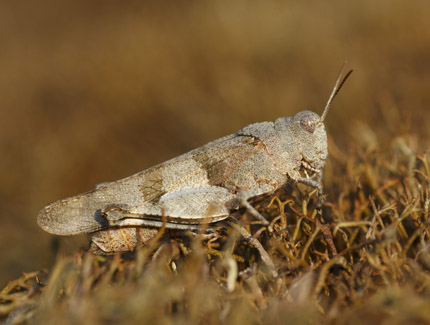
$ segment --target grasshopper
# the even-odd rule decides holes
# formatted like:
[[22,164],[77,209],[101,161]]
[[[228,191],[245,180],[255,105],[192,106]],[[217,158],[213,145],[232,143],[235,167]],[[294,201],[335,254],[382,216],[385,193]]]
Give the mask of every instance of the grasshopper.
[[[323,188],[322,183],[323,169],[328,152],[326,131],[323,123],[333,100],[352,71],[351,69],[342,79],[343,66],[321,117],[317,114],[307,110],[299,112],[292,117],[281,117],[272,122],[261,122],[248,125],[235,133],[221,138],[189,152],[128,177],[113,182],[101,184],[92,191],[51,203],[41,210],[37,219],[39,226],[49,233],[60,235],[72,235],[86,233],[91,233],[92,248],[107,253],[126,251],[134,249],[139,241],[145,242],[156,235],[162,226],[168,229],[196,229],[203,223],[211,224],[227,218],[233,211],[243,207],[253,210],[249,201],[254,198],[271,194],[291,180],[316,188],[321,198]],[[255,209],[253,214],[263,219]]]

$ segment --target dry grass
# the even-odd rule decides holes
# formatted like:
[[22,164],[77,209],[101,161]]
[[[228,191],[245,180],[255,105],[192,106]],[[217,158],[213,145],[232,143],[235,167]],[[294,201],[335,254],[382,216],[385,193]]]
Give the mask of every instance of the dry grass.
[[[369,323],[417,324],[430,322],[430,251],[429,247],[430,227],[429,211],[430,199],[430,154],[412,151],[414,138],[401,137],[393,140],[388,151],[356,146],[352,155],[336,155],[336,148],[331,144],[333,154],[328,169],[331,175],[321,219],[314,207],[314,193],[290,183],[281,193],[256,204],[260,210],[271,222],[272,230],[252,222],[246,215],[236,216],[263,246],[270,258],[269,262],[246,240],[230,227],[220,227],[209,237],[203,233],[195,235],[189,234],[153,242],[129,255],[105,257],[79,252],[69,257],[59,256],[53,270],[29,273],[10,283],[2,290],[0,297],[0,313],[8,322],[35,321],[42,323],[81,323],[142,322],[165,323],[340,323]],[[269,266],[273,262],[275,271]]]
[[[357,120],[363,121],[376,133],[372,146],[385,142],[387,138],[412,132],[420,139],[421,149],[429,142],[430,70],[428,44],[430,33],[427,14],[430,2],[421,0],[405,5],[403,0],[365,0],[346,4],[344,0],[306,2],[269,0],[257,3],[244,0],[230,2],[196,1],[130,1],[126,3],[110,0],[101,3],[82,0],[5,1],[0,2],[0,38],[4,45],[0,53],[0,128],[0,287],[23,272],[54,265],[55,256],[50,248],[52,237],[37,226],[36,217],[39,210],[49,202],[90,190],[98,183],[120,179],[235,131],[252,122],[273,120],[281,116],[290,116],[303,109],[321,112],[342,62],[347,60],[354,73],[336,101],[326,120],[327,131],[343,152],[349,152],[351,144],[362,140],[366,133],[352,128]],[[80,247],[67,241],[72,251]],[[327,172],[327,190],[332,180]],[[401,114],[389,115],[393,110]]]

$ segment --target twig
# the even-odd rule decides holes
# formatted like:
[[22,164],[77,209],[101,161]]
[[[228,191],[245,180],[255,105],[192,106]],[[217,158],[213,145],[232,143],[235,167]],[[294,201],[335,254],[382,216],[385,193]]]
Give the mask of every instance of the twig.
[[231,221],[227,221],[230,226],[234,229],[251,245],[258,250],[259,253],[263,262],[268,268],[273,278],[277,278],[278,276],[275,266],[272,260],[269,255],[260,242],[251,235],[244,227],[237,224]]

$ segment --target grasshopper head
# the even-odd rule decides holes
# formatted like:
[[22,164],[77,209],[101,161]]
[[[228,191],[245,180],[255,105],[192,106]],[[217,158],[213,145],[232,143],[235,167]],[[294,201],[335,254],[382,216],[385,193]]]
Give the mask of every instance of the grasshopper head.
[[310,111],[302,111],[293,116],[293,128],[297,143],[301,148],[301,157],[304,167],[308,166],[311,171],[322,170],[328,153],[327,146],[327,136],[323,122],[319,115]]
[[303,111],[296,114],[293,118],[293,131],[297,141],[301,149],[301,158],[303,167],[314,172],[322,173],[321,172],[324,166],[325,160],[328,154],[327,147],[327,137],[324,125],[323,123],[333,100],[336,96],[343,85],[352,72],[352,70],[348,71],[342,79],[342,75],[345,67],[345,63],[342,67],[337,79],[334,87],[331,93],[321,117],[316,113],[309,111]]

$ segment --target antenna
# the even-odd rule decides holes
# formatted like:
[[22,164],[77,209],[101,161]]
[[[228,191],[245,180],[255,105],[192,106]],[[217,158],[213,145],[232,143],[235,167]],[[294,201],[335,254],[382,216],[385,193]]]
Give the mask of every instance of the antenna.
[[334,87],[326,105],[320,120],[320,122],[323,122],[327,114],[331,104],[338,93],[350,75],[353,71],[352,69],[347,72],[345,76],[341,78],[345,69],[346,65],[346,62],[344,62],[339,73]]

